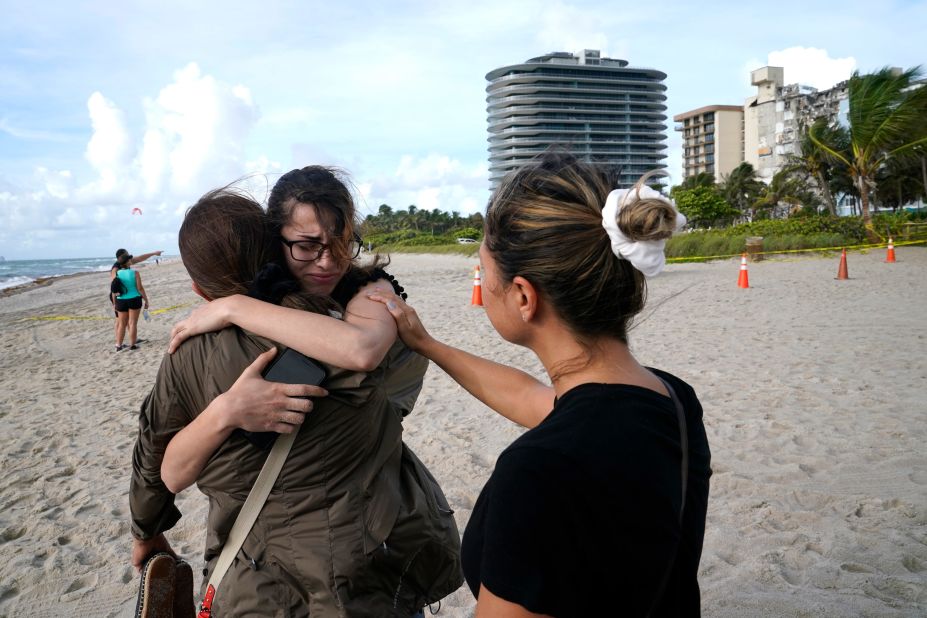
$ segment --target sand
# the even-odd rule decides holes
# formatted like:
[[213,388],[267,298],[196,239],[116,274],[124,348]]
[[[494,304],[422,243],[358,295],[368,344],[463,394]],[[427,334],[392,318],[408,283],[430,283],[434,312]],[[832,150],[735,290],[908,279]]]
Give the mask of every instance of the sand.
[[[632,349],[644,363],[671,371],[693,384],[703,403],[714,468],[700,578],[705,616],[922,616],[927,614],[927,341],[927,248],[899,247],[897,264],[883,264],[884,251],[849,254],[849,281],[836,281],[836,255],[764,261],[750,265],[750,290],[737,289],[738,261],[673,265],[650,283],[650,301],[632,333]],[[137,351],[114,352],[105,273],[74,277],[0,299],[0,616],[129,616],[133,609],[138,580],[129,562],[130,541],[126,495],[138,407],[153,381],[172,324],[196,303],[183,267],[175,262],[140,270],[154,309],[174,307],[140,324],[140,336],[150,340]],[[416,411],[406,420],[406,439],[443,485],[462,529],[499,453],[521,431],[471,398],[439,369],[430,368]],[[469,306],[473,257],[397,255],[391,266],[434,334],[451,344],[543,375],[533,355],[499,339],[480,310]],[[200,565],[206,499],[193,487],[178,497],[184,519],[169,535],[177,551]],[[440,616],[472,616],[474,602],[463,588],[445,599]],[[92,318],[36,321],[41,315]],[[603,615],[620,614],[620,598],[612,610],[603,609]]]

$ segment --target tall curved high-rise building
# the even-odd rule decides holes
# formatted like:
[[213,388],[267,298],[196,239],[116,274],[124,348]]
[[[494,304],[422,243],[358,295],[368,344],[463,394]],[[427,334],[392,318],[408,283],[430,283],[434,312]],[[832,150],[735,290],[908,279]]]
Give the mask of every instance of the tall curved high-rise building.
[[620,169],[619,181],[623,185],[632,185],[646,171],[664,168],[666,131],[665,73],[652,69],[628,67],[628,61],[601,57],[598,50],[585,50],[581,57],[560,51],[534,58],[524,63],[497,68],[487,74],[490,188],[495,189],[505,174],[523,164],[552,145],[563,145],[579,158]]

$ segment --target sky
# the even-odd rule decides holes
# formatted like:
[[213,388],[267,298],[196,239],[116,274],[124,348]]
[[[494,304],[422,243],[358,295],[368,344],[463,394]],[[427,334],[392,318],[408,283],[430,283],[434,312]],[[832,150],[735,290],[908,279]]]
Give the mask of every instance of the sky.
[[368,2],[260,1],[149,2],[98,0],[0,1],[0,254],[8,259],[103,257],[124,246],[136,254],[158,249],[177,254],[176,234],[185,211],[205,191],[236,181],[261,199],[282,172],[313,163],[341,166],[352,175],[361,217],[383,205],[466,212],[483,211],[489,196],[485,76],[490,70],[554,51],[592,50],[667,73],[667,160],[674,184],[681,176],[681,143],[671,116],[703,105],[740,104],[753,93],[748,72],[765,65],[784,66],[786,82],[826,88],[858,71],[927,65],[922,33],[927,30],[927,1],[731,2],[576,2],[528,0]]

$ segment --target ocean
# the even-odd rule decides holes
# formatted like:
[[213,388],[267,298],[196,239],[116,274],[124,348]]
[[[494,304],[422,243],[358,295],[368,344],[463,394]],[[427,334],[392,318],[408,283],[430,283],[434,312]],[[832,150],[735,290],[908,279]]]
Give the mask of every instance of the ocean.
[[26,284],[39,278],[56,277],[83,272],[107,272],[115,261],[113,257],[101,257],[99,258],[56,259],[30,260],[5,260],[0,257],[0,289]]

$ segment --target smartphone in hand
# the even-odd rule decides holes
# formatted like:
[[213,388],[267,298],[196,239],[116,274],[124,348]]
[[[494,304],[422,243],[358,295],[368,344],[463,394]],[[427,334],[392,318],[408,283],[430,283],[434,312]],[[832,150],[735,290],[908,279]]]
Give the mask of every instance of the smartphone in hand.
[[[289,384],[305,384],[317,386],[321,384],[326,377],[326,372],[316,361],[292,349],[288,348],[278,354],[267,368],[262,372],[262,376],[268,381]],[[275,432],[250,432],[241,430],[243,435],[253,444],[262,449],[267,449],[272,445],[279,434]]]

